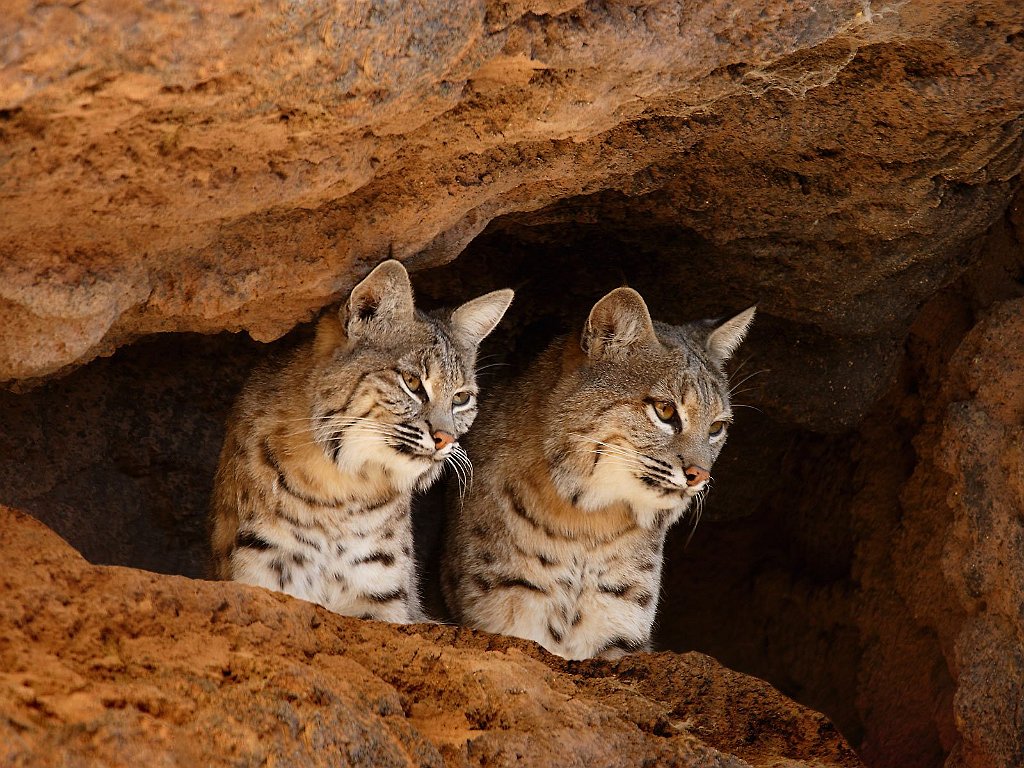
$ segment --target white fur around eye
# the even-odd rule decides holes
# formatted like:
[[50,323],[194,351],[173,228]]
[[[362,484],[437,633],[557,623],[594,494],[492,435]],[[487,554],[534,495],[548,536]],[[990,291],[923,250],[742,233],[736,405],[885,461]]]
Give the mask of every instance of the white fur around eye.
[[[651,421],[658,429],[667,434],[671,435],[675,435],[675,430],[672,425],[661,420],[658,416],[652,403],[647,403],[645,407],[645,411]],[[683,418],[682,414],[679,414],[679,418]]]
[[469,397],[467,401],[461,405],[453,404],[452,408],[453,412],[458,412],[466,410],[471,408],[475,406],[476,402],[476,395],[473,393],[469,393]]
[[717,434],[709,434],[709,443],[717,443],[725,438],[729,427],[730,422],[724,418],[720,418],[711,423],[719,421],[723,421],[723,426]]
[[[403,375],[399,374],[398,379],[399,383],[402,388],[416,403],[421,405],[423,401],[422,397],[411,390],[405,381]],[[427,384],[426,380],[421,378],[421,384],[426,390]]]

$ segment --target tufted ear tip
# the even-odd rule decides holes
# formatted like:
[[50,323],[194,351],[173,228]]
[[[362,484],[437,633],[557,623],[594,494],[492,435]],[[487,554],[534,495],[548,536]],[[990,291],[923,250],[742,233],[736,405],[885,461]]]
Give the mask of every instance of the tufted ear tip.
[[711,358],[719,362],[723,363],[729,359],[742,342],[748,332],[756,313],[756,305],[750,307],[720,324],[708,335],[706,342],[706,348]]

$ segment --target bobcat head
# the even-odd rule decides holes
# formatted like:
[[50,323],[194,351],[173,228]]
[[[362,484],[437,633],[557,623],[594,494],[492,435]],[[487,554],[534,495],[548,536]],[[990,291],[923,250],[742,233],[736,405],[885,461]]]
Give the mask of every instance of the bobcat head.
[[555,487],[561,495],[586,513],[624,502],[632,508],[642,526],[682,511],[711,481],[710,471],[725,442],[732,417],[729,389],[724,364],[743,340],[756,310],[752,307],[724,322],[705,321],[679,326],[653,322],[643,298],[633,289],[619,287],[595,304],[579,336],[579,345],[570,344],[562,360],[562,369],[548,402],[543,444]]

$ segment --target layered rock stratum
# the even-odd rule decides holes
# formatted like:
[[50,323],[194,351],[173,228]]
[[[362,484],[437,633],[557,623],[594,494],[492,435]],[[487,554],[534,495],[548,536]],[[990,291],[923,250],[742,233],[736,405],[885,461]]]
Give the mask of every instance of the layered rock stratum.
[[[417,267],[450,261],[496,217],[553,209],[531,223],[561,219],[636,222],[685,230],[707,245],[680,259],[696,275],[715,270],[712,285],[761,308],[804,344],[804,375],[823,393],[807,414],[790,414],[820,427],[850,425],[879,392],[878,382],[916,306],[972,257],[970,245],[1004,211],[1021,165],[1024,100],[1024,36],[1016,0],[842,0],[591,3],[556,0],[457,3],[313,2],[296,5],[242,0],[155,5],[127,0],[58,4],[15,3],[0,19],[0,321],[0,382],[48,376],[151,332],[245,330],[262,340],[274,339],[349,288],[368,267],[390,253]],[[793,394],[780,383],[778,402]]]

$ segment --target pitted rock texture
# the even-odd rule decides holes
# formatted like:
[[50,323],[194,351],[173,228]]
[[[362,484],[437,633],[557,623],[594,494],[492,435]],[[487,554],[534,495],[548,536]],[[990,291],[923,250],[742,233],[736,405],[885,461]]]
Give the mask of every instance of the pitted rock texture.
[[[672,535],[660,623],[663,648],[703,650],[830,714],[872,766],[975,768],[1020,763],[1019,440],[1013,421],[1021,368],[1012,305],[985,309],[1019,294],[1024,278],[1024,196],[1019,192],[1024,106],[1024,22],[1017,0],[705,0],[587,3],[570,0],[495,2],[204,2],[173,4],[93,0],[85,3],[9,3],[0,21],[0,381],[30,393],[0,392],[0,501],[24,508],[56,529],[93,561],[190,575],[203,573],[203,518],[225,413],[249,366],[269,352],[245,338],[164,333],[244,330],[272,340],[346,291],[373,264],[390,252],[409,263],[420,296],[433,306],[512,284],[519,296],[489,349],[519,365],[554,333],[569,329],[601,292],[626,282],[643,291],[658,318],[677,322],[759,305],[758,319],[741,356],[741,409],[705,517],[689,546],[683,526]],[[254,666],[240,693],[220,695],[214,667],[181,683],[182,699],[123,693],[149,660],[133,655],[129,672],[92,669],[87,643],[81,657],[31,657],[71,686],[109,674],[111,731],[67,726],[99,711],[89,696],[56,700],[71,717],[52,738],[86,739],[100,755],[129,727],[195,763],[192,713],[224,724],[223,701],[253,719],[227,740],[237,754],[258,754],[249,734],[268,727],[276,750],[290,749],[295,714],[268,701],[247,708],[264,672],[286,691],[290,674],[315,679],[285,651],[287,672]],[[405,740],[401,716],[381,704],[374,670],[352,677],[374,695],[355,704],[330,683],[325,690],[349,705],[358,760],[450,757],[432,723]],[[89,567],[65,552],[79,568],[62,582],[40,574],[35,596],[51,588],[71,605],[68,625],[124,629],[113,615],[133,601],[110,602],[111,617],[84,616],[69,595],[82,584],[101,591],[125,573],[142,595],[181,588],[202,602],[203,628],[216,611],[204,584]],[[44,692],[15,706],[14,739],[48,738]],[[414,639],[330,618],[331,632],[359,631],[389,650]],[[437,628],[416,631],[430,643],[486,649],[480,638]],[[335,727],[319,710],[304,745],[330,742]],[[541,664],[526,645],[501,642],[490,650]],[[241,616],[281,609],[275,599],[251,597]],[[140,337],[142,341],[66,376],[71,369]],[[27,616],[18,638],[63,638],[64,629],[34,636]],[[427,517],[416,534],[427,545],[438,526]],[[260,638],[273,634],[274,620],[251,625]]]
[[[758,675],[804,703],[828,713],[870,766],[877,768],[985,768],[1022,764],[1022,595],[1021,425],[1020,394],[1024,368],[1024,198],[1020,195],[1004,221],[986,236],[983,260],[923,306],[905,342],[896,377],[856,430],[846,435],[773,434],[785,446],[771,467],[779,481],[747,519],[704,522],[685,551],[684,530],[673,537],[664,594],[681,607],[659,619],[667,647],[708,651],[728,666]],[[765,452],[746,448],[746,459],[755,474]]]
[[257,588],[165,576],[124,568],[92,566],[35,519],[0,506],[0,543],[7,559],[0,580],[0,761],[5,766],[181,764],[210,766],[252,764],[387,766],[643,766],[794,766],[852,768],[861,764],[826,718],[790,701],[761,681],[733,673],[701,654],[638,655],[616,663],[569,663],[553,658],[532,644],[434,625],[401,627],[340,617],[310,604]]
[[942,569],[965,620],[953,642],[950,664],[959,673],[954,708],[957,721],[963,724],[963,740],[957,757],[966,765],[1024,763],[1024,712],[1019,706],[1010,718],[995,702],[999,700],[1024,702],[1024,372],[1024,299],[997,305],[968,336],[955,355],[949,388],[951,403],[942,422],[942,437],[931,459],[953,477],[945,500],[952,514],[941,559]]
[[[833,392],[806,415],[807,424],[849,427],[873,399],[915,306],[973,257],[973,241],[1004,209],[1021,164],[1024,99],[1024,38],[1017,0],[841,0],[594,3],[549,0],[451,3],[211,2],[177,5],[104,0],[66,5],[17,3],[0,18],[0,318],[0,382],[51,375],[146,333],[248,329],[257,339],[274,339],[351,286],[364,270],[390,252],[417,267],[450,261],[496,217],[543,211],[542,219],[645,221],[706,245],[695,254],[677,250],[674,282],[683,289],[686,275],[713,273],[737,303],[761,301],[762,315],[803,339],[810,389]],[[850,361],[875,367],[854,384],[840,379]]]
[[[880,768],[932,768],[938,765],[987,767],[985,752],[972,763],[956,762],[965,742],[1002,739],[1003,756],[1019,710],[1012,673],[1014,624],[999,618],[991,627],[1004,626],[989,646],[1008,649],[1005,663],[995,651],[971,670],[971,710],[953,708],[961,685],[955,647],[965,620],[944,553],[954,509],[946,501],[954,465],[934,457],[950,403],[974,405],[953,355],[971,328],[993,308],[1024,294],[1024,193],[985,238],[980,259],[962,278],[930,299],[916,319],[887,392],[855,430],[839,435],[813,433],[788,421],[750,385],[778,374],[767,370],[740,387],[741,400],[762,410],[741,408],[724,454],[715,467],[716,485],[692,541],[685,523],[671,533],[658,621],[658,649],[706,652],[730,667],[760,677],[807,706],[826,713],[870,765]],[[204,520],[227,410],[250,367],[293,339],[264,346],[239,336],[172,334],[152,337],[26,393],[0,392],[0,502],[24,509],[59,532],[90,561],[201,577],[208,550]],[[593,257],[597,237],[561,241],[565,264],[584,264],[568,290],[552,279],[554,241],[531,260],[528,253],[510,250],[504,263],[496,236],[489,233],[452,264],[414,274],[419,299],[429,304],[470,297],[518,274],[520,294],[510,317],[486,343],[482,387],[528,360],[531,351],[561,329],[615,273],[615,261]],[[976,348],[995,380],[1014,390],[1014,372],[1024,368],[1013,334],[1005,332]],[[418,500],[416,540],[429,594],[440,524],[435,496]],[[622,270],[663,312],[672,310],[672,287],[658,284],[667,262],[646,257]],[[1000,549],[981,548],[977,559],[952,559],[993,574],[1011,574]],[[989,472],[969,474],[978,498],[1004,499],[1007,489]],[[677,312],[709,312],[721,296],[700,294]],[[750,360],[736,379],[761,369],[762,362]],[[968,661],[981,645],[966,644],[962,653]],[[514,368],[497,364],[505,356]]]
[[[952,750],[946,764],[952,768],[1024,764],[1024,588],[1024,366],[1024,298],[994,304],[954,350],[944,375],[918,394],[925,423],[914,442],[916,465],[900,491],[895,511],[871,482],[857,503],[865,519],[875,524],[873,538],[890,542],[887,558],[878,548],[862,557],[861,569],[867,610],[860,619],[867,632],[874,626],[888,626],[889,641],[877,640],[866,644],[866,687],[894,690],[892,694],[877,697],[869,712],[868,727],[874,734],[864,756],[878,765],[915,765],[929,740],[935,751]],[[939,347],[950,342],[926,331],[929,323],[921,322],[918,343]]]

